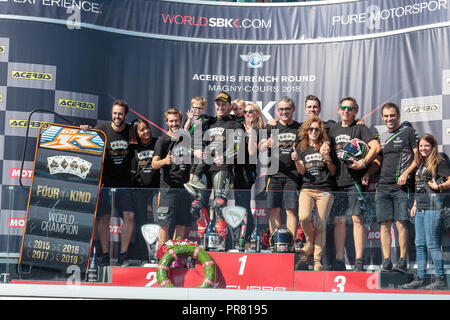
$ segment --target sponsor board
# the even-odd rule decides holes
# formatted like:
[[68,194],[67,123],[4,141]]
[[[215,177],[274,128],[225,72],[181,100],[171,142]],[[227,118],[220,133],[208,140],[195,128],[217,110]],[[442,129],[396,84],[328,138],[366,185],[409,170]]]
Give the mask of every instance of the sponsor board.
[[442,138],[442,144],[445,145],[450,145],[450,120],[442,120],[442,131],[443,129]]
[[[21,169],[21,161],[13,160],[3,160],[2,183],[4,185],[16,186],[20,185]],[[24,161],[22,173],[22,184],[25,186],[30,186],[32,178],[33,172],[33,162],[29,161]]]
[[0,86],[0,111],[4,111],[6,110],[7,94],[7,88],[3,86]]
[[72,92],[55,90],[55,104],[54,109],[58,114],[76,117],[89,118],[97,118],[98,112],[98,96],[87,94]]
[[429,121],[442,119],[442,96],[432,96],[422,97],[403,99],[401,101],[401,118],[403,121],[418,122],[426,120]]
[[0,62],[7,62],[9,57],[9,38],[0,38]]
[[[32,5],[41,6],[45,8],[53,7],[54,8],[63,10],[64,13],[69,12],[72,10],[77,10],[81,12],[99,14],[101,13],[102,4],[94,1],[82,0],[73,1],[63,0],[65,1],[57,0],[11,0],[11,2],[20,4],[21,5]],[[9,0],[0,0],[0,2],[6,2]]]
[[13,87],[33,88],[38,89],[43,89],[54,90],[56,85],[56,66],[35,64],[30,64],[10,62],[8,64],[8,70],[7,85]]
[[14,136],[25,136],[27,131],[27,126],[29,126],[28,137],[37,137],[39,132],[39,128],[46,123],[54,121],[54,115],[52,114],[37,113],[33,115],[31,120],[28,122],[29,112],[11,111],[5,111],[5,135]]
[[[20,259],[21,263],[58,269],[65,269],[70,266],[77,265],[83,272],[87,270],[93,235],[93,231],[100,185],[104,151],[104,145],[103,141],[99,144],[87,142],[85,137],[80,137],[79,128],[49,124],[40,128],[35,157],[35,167],[27,210],[25,230],[23,237]],[[104,136],[100,131],[93,130],[87,132],[91,136]],[[96,174],[86,183],[91,170]],[[66,147],[65,142],[76,147]],[[80,169],[81,165],[85,167],[84,171]]]
[[272,23],[271,19],[266,19],[256,18],[252,19],[244,18],[245,19],[237,18],[209,17],[189,15],[175,14],[166,14],[162,13],[161,16],[162,23],[168,25],[181,25],[193,27],[203,27],[220,28],[243,29],[269,29],[272,27]]
[[450,95],[450,70],[443,70],[442,83],[442,94],[445,95]]
[[[0,212],[1,216],[0,217],[0,235],[22,236],[25,224],[25,217],[26,211],[22,210],[8,210],[2,209]],[[19,250],[10,250],[16,252]]]

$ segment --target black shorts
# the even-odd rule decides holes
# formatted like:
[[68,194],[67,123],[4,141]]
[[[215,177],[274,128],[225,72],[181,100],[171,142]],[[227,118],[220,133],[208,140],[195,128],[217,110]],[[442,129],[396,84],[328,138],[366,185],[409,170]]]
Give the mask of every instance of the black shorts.
[[[98,215],[101,216],[110,214],[116,216],[121,216],[124,211],[135,212],[135,199],[133,195],[133,190],[126,188],[101,188],[99,196],[97,212]],[[113,214],[113,208],[118,214]],[[114,198],[114,203],[112,202]]]
[[335,193],[335,198],[331,213],[331,215],[335,217],[340,216],[345,216],[362,215],[364,211],[361,210],[364,199],[362,193],[358,192],[363,188],[359,185],[350,185],[352,186],[340,187]]
[[409,221],[409,193],[407,187],[402,187],[395,185],[385,185],[379,184],[375,195],[377,223],[381,223],[385,221],[391,220],[396,221]]
[[267,200],[267,204],[268,208],[279,208],[283,207],[286,209],[298,209],[298,199],[301,186],[300,179],[294,175],[292,176],[287,175],[278,173],[277,175],[267,177],[266,186]]
[[153,214],[155,223],[161,226],[173,226],[180,225],[189,227],[192,223],[192,217],[189,212],[191,205],[191,197],[187,191],[183,189],[161,189],[155,198]]

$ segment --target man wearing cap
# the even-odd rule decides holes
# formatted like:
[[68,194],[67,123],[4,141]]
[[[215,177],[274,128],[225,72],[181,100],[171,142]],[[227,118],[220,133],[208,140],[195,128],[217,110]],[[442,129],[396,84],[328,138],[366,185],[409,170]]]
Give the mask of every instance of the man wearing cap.
[[[206,164],[207,189],[214,188],[214,197],[213,208],[218,213],[216,217],[216,228],[219,235],[223,240],[227,237],[228,232],[226,224],[221,213],[222,208],[226,206],[233,179],[233,170],[236,159],[241,143],[244,139],[244,128],[242,124],[237,122],[229,115],[232,109],[231,96],[225,92],[220,92],[216,96],[214,101],[216,116],[210,118],[202,127],[203,139],[202,149],[197,148],[194,141],[194,154],[197,159],[201,159],[203,164]],[[194,140],[198,135],[194,131]],[[222,241],[222,246],[224,246],[224,241]],[[208,195],[205,199],[209,199]]]

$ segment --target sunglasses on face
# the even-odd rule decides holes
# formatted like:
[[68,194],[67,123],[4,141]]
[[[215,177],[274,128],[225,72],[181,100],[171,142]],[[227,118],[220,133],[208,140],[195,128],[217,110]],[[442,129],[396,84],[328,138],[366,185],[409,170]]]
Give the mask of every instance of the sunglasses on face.
[[307,131],[312,132],[320,132],[320,129],[316,127],[311,127],[307,129],[309,130]]
[[292,111],[291,110],[291,108],[289,107],[287,108],[280,108],[277,110],[281,113],[285,111],[288,112]]
[[244,110],[243,113],[246,114],[251,114],[255,112],[256,111],[252,109],[250,110]]
[[355,106],[340,106],[340,108],[343,112],[344,111],[347,109],[349,111],[353,111],[354,107]]
[[201,110],[206,109],[202,107],[192,107],[192,109],[200,111]]

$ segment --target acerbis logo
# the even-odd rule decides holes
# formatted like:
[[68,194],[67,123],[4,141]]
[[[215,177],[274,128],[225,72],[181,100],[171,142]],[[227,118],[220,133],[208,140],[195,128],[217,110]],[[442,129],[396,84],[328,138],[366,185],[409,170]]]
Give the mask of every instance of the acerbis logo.
[[256,29],[267,29],[271,28],[271,19],[267,20],[261,19],[247,19],[231,18],[227,18],[211,17],[213,18],[191,16],[187,16],[179,14],[165,14],[163,13],[161,14],[164,24],[170,23],[168,24],[186,25],[204,27],[231,28],[242,28],[247,29],[251,28]]
[[79,101],[75,100],[63,99],[59,99],[58,102],[58,106],[65,107],[75,108],[79,109],[90,110],[95,110],[95,103],[89,102]]
[[439,104],[437,104],[433,103],[435,104],[430,104],[418,105],[408,106],[404,107],[403,112],[405,114],[425,113],[430,112],[438,112],[439,110]]
[[19,71],[13,70],[11,73],[12,78],[15,79],[37,80],[48,81],[52,81],[53,77],[54,76],[50,73],[37,72],[29,71]]
[[[26,128],[28,124],[28,120],[20,120],[10,119],[9,121],[9,125],[10,127],[21,128]],[[44,124],[47,122],[45,121],[30,121],[29,127],[32,128],[38,129],[39,128]]]
[[0,45],[0,54],[4,54],[6,50],[5,46],[4,45]]
[[251,68],[258,68],[262,67],[263,63],[264,62],[268,61],[271,57],[271,55],[265,55],[261,53],[256,53],[250,52],[250,53],[242,55],[240,55],[240,58],[244,61],[248,62],[248,67]]

